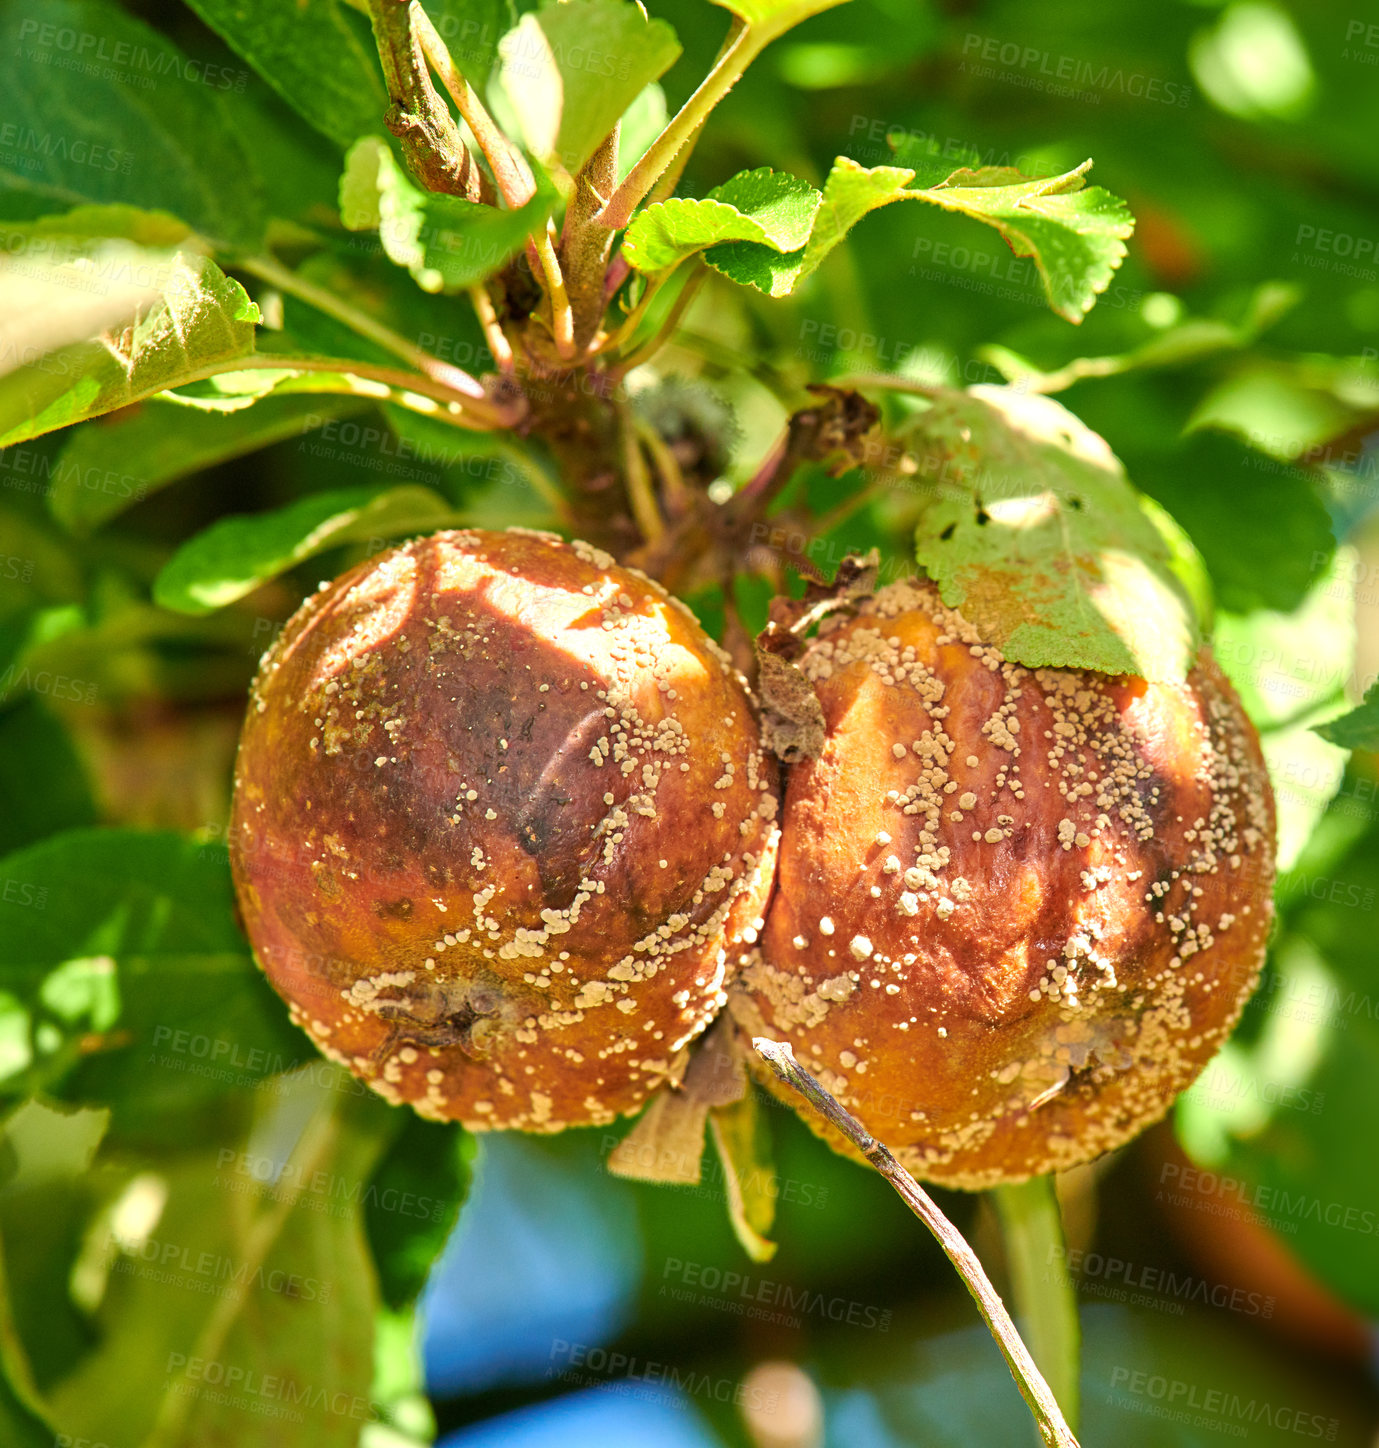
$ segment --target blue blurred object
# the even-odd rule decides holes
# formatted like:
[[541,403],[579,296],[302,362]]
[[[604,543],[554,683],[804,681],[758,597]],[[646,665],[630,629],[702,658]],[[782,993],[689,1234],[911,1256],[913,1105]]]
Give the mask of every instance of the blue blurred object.
[[459,1431],[442,1439],[437,1448],[654,1448],[722,1448],[721,1442],[699,1419],[684,1396],[670,1389],[647,1389],[651,1397],[625,1395],[622,1390],[613,1387],[588,1390],[506,1414]]
[[625,1185],[601,1170],[593,1152],[560,1152],[551,1146],[508,1134],[481,1138],[472,1194],[427,1286],[422,1305],[425,1328],[423,1351],[427,1387],[432,1396],[453,1396],[535,1380],[564,1370],[552,1355],[558,1342],[595,1346],[610,1342],[629,1320],[642,1271],[642,1246],[634,1199]]

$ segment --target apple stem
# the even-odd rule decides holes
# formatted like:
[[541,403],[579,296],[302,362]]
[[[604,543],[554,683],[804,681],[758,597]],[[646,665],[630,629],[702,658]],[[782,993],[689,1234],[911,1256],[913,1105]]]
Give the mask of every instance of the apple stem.
[[929,1229],[958,1272],[1000,1350],[1048,1448],[1078,1448],[1078,1441],[1069,1427],[1052,1392],[1024,1344],[1002,1300],[967,1241],[885,1145],[875,1139],[795,1058],[790,1045],[758,1036],[752,1046],[782,1082],[800,1094],[862,1153]]

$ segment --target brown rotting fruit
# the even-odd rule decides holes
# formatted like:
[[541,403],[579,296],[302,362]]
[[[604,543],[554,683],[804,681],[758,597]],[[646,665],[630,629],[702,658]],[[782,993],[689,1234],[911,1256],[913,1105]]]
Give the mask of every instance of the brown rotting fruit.
[[648,579],[589,546],[522,530],[441,532],[363,562],[307,600],[263,659],[238,752],[230,844],[237,894],[256,957],[316,1044],[388,1098],[472,1127],[551,1131],[626,1114],[683,1067],[684,1049],[723,1005],[726,966],[759,925],[773,874],[778,784],[743,681],[685,607]]
[[820,697],[827,730],[822,756],[792,768],[785,795],[778,885],[760,942],[731,998],[743,1030],[789,1041],[801,1061],[919,1177],[974,1189],[1068,1167],[1114,1148],[1164,1113],[1227,1036],[1256,981],[1271,921],[1275,810],[1257,738],[1230,685],[1205,650],[1184,685],[1066,670],[1027,669],[1006,660],[924,580],[892,583],[847,618],[827,619],[799,662]]

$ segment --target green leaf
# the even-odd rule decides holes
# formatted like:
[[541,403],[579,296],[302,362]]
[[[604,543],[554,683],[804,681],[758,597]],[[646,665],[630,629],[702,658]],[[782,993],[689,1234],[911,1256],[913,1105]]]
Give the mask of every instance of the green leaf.
[[1281,874],[1294,867],[1343,778],[1347,753],[1308,727],[1331,716],[1345,702],[1344,686],[1354,666],[1356,642],[1356,597],[1353,555],[1341,551],[1321,573],[1299,607],[1288,613],[1259,609],[1244,615],[1218,613],[1212,647],[1214,656],[1230,678],[1257,729],[1274,789],[1278,822],[1278,868]]
[[1084,177],[1092,164],[1090,160],[1062,175],[1031,181],[1009,167],[987,167],[957,171],[939,186],[914,192],[917,198],[996,227],[1016,256],[1033,258],[1051,308],[1070,322],[1080,322],[1126,256],[1125,243],[1135,224],[1125,203],[1100,187],[1086,187]]
[[[132,268],[138,284],[126,286],[108,321],[95,330],[81,332],[91,338],[55,348],[0,378],[0,446],[6,446],[118,408],[197,377],[220,363],[252,353],[259,311],[239,284],[223,274],[207,257],[184,251],[167,257],[108,241],[92,247],[93,265]],[[41,269],[41,280],[29,276],[29,287],[47,286],[42,294],[57,299],[78,283],[82,269],[66,262]],[[4,271],[0,271],[0,297],[6,290]]]
[[51,1393],[54,1415],[72,1438],[173,1448],[218,1444],[263,1448],[295,1443],[320,1448],[357,1448],[363,1425],[381,1417],[370,1397],[377,1292],[362,1233],[362,1199],[377,1159],[398,1124],[397,1114],[336,1068],[323,1065],[273,1081],[273,1088],[236,1102],[236,1115],[163,1157],[132,1183],[104,1230],[106,1274],[93,1292],[96,1346]]
[[1246,1010],[1246,1026],[1214,1060],[1179,1107],[1178,1130],[1208,1166],[1241,1181],[1242,1201],[1285,1238],[1291,1252],[1337,1294],[1370,1316],[1379,1310],[1379,1241],[1372,1218],[1379,1177],[1373,1153],[1356,1149],[1379,1076],[1379,1022],[1374,983],[1374,910],[1379,891],[1379,840],[1372,810],[1357,802],[1372,797],[1372,779],[1352,771],[1318,832],[1351,837],[1350,847],[1319,860],[1310,846],[1299,866],[1303,888],[1271,953],[1264,984]]
[[251,453],[280,440],[304,435],[325,421],[357,413],[369,404],[351,397],[288,396],[265,396],[246,409],[230,412],[204,412],[157,399],[74,429],[54,466],[50,506],[55,517],[73,532],[83,535],[162,487],[209,466]]
[[[0,1135],[0,1290],[0,1359],[17,1395],[33,1411],[49,1412],[42,1400],[42,1387],[62,1374],[90,1343],[90,1326],[74,1301],[69,1282],[80,1251],[87,1218],[101,1190],[92,1170],[93,1159],[110,1123],[110,1112],[97,1109],[63,1109],[33,1098],[9,1112]],[[0,1423],[5,1422],[4,1394],[0,1391]],[[49,1448],[61,1439],[49,1436]]]
[[[1305,470],[1276,463],[1228,434],[1204,430],[1177,439],[1158,456],[1144,458],[1135,473],[1140,486],[1164,505],[1192,538],[1207,565],[1221,609],[1238,614],[1261,608],[1287,613],[1299,607],[1336,546],[1330,516],[1312,479]],[[1249,490],[1250,507],[1240,507],[1241,489]]]
[[45,1416],[9,1309],[10,1291],[0,1256],[0,1433],[5,1443],[13,1448],[52,1448],[59,1438]]
[[[11,0],[5,7],[7,38],[0,50],[0,94],[5,95],[5,133],[0,149],[0,214],[18,218],[93,202],[118,202],[173,213],[204,235],[232,244],[251,245],[262,232],[263,219],[251,165],[226,124],[213,87],[205,83],[204,68],[110,0]],[[71,66],[64,42],[69,35],[85,54],[99,46],[111,62]]]
[[644,88],[621,118],[617,179],[620,183],[661,132],[668,118],[668,114],[665,92],[659,84],[653,82]]
[[382,132],[389,101],[368,21],[339,0],[291,0],[288,4],[255,3],[251,0],[187,0],[196,13],[263,76],[307,122],[343,149],[361,135]]
[[365,1200],[364,1225],[376,1266],[384,1304],[398,1312],[414,1303],[457,1220],[469,1186],[472,1141],[457,1124],[429,1122],[407,1111],[399,1131],[373,1174]]
[[53,833],[96,823],[96,811],[82,763],[64,726],[40,700],[28,696],[0,715],[0,853],[9,853]]
[[1314,726],[1315,732],[1327,741],[1344,749],[1371,751],[1379,750],[1379,680],[1367,689],[1361,702],[1356,708],[1326,723]]
[[0,860],[0,877],[8,883],[0,899],[0,987],[29,1018],[32,1030],[0,1064],[0,1081],[22,1070],[72,1099],[103,1102],[131,1120],[145,1112],[185,1112],[310,1056],[311,1048],[255,967],[235,920],[227,854],[221,846],[199,845],[175,834],[122,830],[78,830],[57,835]]
[[825,185],[822,202],[804,253],[781,258],[754,243],[737,243],[714,263],[734,280],[759,287],[773,297],[787,294],[809,276],[867,213],[897,201],[920,200],[982,221],[998,229],[1017,256],[1033,258],[1052,308],[1070,321],[1080,321],[1126,255],[1124,243],[1134,226],[1126,205],[1099,187],[1083,188],[1090,161],[1064,175],[1033,181],[1007,166],[953,170],[940,184],[916,188],[915,179],[931,180],[949,166],[911,145],[900,150],[923,164],[918,174],[911,165],[864,167],[846,157],[837,158]]
[[1189,318],[1168,327],[1128,351],[1114,355],[1077,358],[1047,373],[1004,346],[992,344],[979,349],[978,355],[999,369],[1008,382],[1018,382],[1024,389],[1053,394],[1083,379],[1115,376],[1134,371],[1184,367],[1214,355],[1246,348],[1265,330],[1296,305],[1302,296],[1299,288],[1285,283],[1265,282],[1256,289],[1244,318],[1238,323],[1212,318]]
[[[623,238],[622,254],[630,265],[646,274],[663,271],[698,251],[738,240],[761,244],[778,253],[793,252],[806,245],[822,197],[808,182],[786,173],[763,168],[738,174],[700,200],[673,199],[650,206],[637,215]],[[716,256],[711,252],[708,259],[712,264]]]
[[800,281],[812,274],[855,224],[870,211],[912,195],[904,189],[912,178],[910,170],[886,166],[865,169],[847,158],[838,157],[828,177],[806,246],[801,250],[783,256],[755,243],[737,243],[718,248],[712,259],[716,269],[742,285],[751,285],[773,297],[788,295]]
[[649,20],[643,8],[631,0],[560,0],[526,16],[500,41],[502,83],[515,111],[525,144],[545,166],[576,176],[604,138],[647,85],[659,78],[681,54],[673,28],[662,20]]
[[542,187],[529,203],[514,212],[422,191],[403,171],[385,142],[369,136],[358,141],[349,151],[340,187],[340,210],[345,226],[354,231],[378,229],[383,249],[393,262],[408,269],[419,285],[428,292],[463,289],[493,274],[519,252],[528,236],[544,224],[556,201],[552,191]]
[[1174,571],[1170,550],[1106,443],[1052,399],[980,385],[964,393],[941,393],[930,410],[917,418],[912,438],[922,455],[921,467],[939,477],[936,500],[924,510],[917,534],[916,557],[937,583],[945,603],[960,610],[1007,656],[1029,667],[1089,668],[1112,674],[1135,674],[1157,680],[1182,680],[1193,664],[1200,639],[1195,609]]
[[353,488],[312,495],[272,512],[223,518],[180,547],[156,578],[153,592],[155,601],[165,608],[192,614],[207,613],[228,605],[299,562],[340,543],[390,537],[437,528],[455,520],[446,500],[426,488],[406,484],[381,493],[371,488]]
[[709,1134],[722,1169],[730,1222],[739,1243],[753,1262],[770,1261],[778,1247],[766,1235],[773,1227],[779,1187],[771,1153],[770,1135],[755,1088],[749,1083],[741,1096],[732,1103],[711,1107],[708,1118]]

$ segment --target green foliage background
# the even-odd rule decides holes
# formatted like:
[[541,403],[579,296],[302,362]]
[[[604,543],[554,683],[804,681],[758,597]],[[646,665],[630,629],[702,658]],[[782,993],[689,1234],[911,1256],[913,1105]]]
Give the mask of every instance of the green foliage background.
[[[1250,1444],[1291,1443],[1315,1414],[1332,1442],[1370,1443],[1377,1418],[1364,1326],[1379,1310],[1379,1160],[1370,1148],[1379,1078],[1375,725],[1366,708],[1325,739],[1311,728],[1358,705],[1379,670],[1374,516],[1379,484],[1379,32],[1341,3],[926,4],[924,0],[852,0],[779,39],[720,106],[692,158],[679,194],[700,199],[739,173],[769,167],[822,186],[836,155],[874,166],[980,162],[1055,177],[1094,157],[1096,182],[1128,200],[1138,225],[1126,259],[1080,327],[1055,314],[1037,271],[983,222],[921,206],[879,209],[782,298],[729,279],[769,278],[807,232],[734,226],[676,338],[632,377],[645,417],[694,415],[722,452],[724,477],[744,483],[811,382],[880,373],[947,388],[1019,380],[1052,393],[1109,442],[1135,484],[1160,505],[1214,600],[1215,648],[1264,735],[1281,817],[1280,923],[1262,991],[1226,1052],[1162,1127],[1066,1189],[1075,1245],[1207,1286],[1178,1316],[1170,1293],[1085,1270],[1084,1443],[1214,1444],[1222,1428],[1167,1420],[1133,1373],[1268,1406],[1244,1421]],[[139,376],[74,330],[35,351],[15,324],[0,340],[0,727],[0,1441],[32,1448],[83,1436],[116,1447],[209,1443],[402,1444],[544,1396],[547,1384],[429,1405],[420,1380],[413,1306],[463,1198],[475,1143],[387,1108],[313,1053],[256,971],[234,915],[223,843],[237,716],[258,655],[306,591],[397,535],[450,522],[549,523],[553,464],[538,444],[441,427],[412,408],[321,376],[264,387],[262,372],[195,380],[161,342]],[[394,188],[370,202],[402,220],[382,243],[340,224],[338,183],[357,139],[379,133],[385,94],[365,21],[342,5],[0,0],[0,301],[14,319],[54,253],[134,266],[197,234],[209,244],[179,271],[178,341],[199,358],[238,357],[262,311],[258,348],[388,365],[377,342],[241,264],[276,248],[306,281],[476,374],[493,365],[465,295],[466,270],[426,239],[457,234],[493,262],[519,250],[524,230]],[[611,1180],[590,1132],[522,1148],[632,1222],[642,1293],[620,1339],[625,1351],[729,1382],[771,1356],[802,1362],[827,1392],[831,1441],[937,1445],[1026,1442],[1023,1409],[940,1257],[881,1186],[773,1110],[778,1173],[825,1207],[781,1200],[768,1278],[891,1313],[886,1333],[814,1317],[786,1327],[657,1294],[671,1259],[747,1270],[717,1201]],[[910,567],[919,498],[895,472],[815,468],[785,495],[775,561],[833,568],[849,550],[877,546],[891,571]],[[624,122],[648,138],[712,64],[728,17],[700,0],[652,0],[684,51]],[[188,1388],[192,1359],[302,1385],[313,1408],[295,1427]],[[516,16],[503,0],[433,0],[432,14],[477,82]],[[230,1266],[217,1294],[169,1285],[140,1270],[149,1242]],[[708,1433],[746,1443],[741,1415],[709,1392],[692,1399]],[[999,1243],[984,1203],[954,1198],[951,1208],[999,1270]],[[769,587],[747,575],[735,601],[759,625]],[[890,390],[885,423],[902,439],[918,404]],[[183,397],[85,417],[177,381]],[[1282,1251],[1312,1282],[1301,1296],[1274,1258]],[[692,600],[713,628],[724,600],[706,591]],[[1271,1314],[1239,1305],[1235,1290],[1278,1300]],[[865,505],[830,524],[834,508],[870,487]],[[614,1231],[595,1213],[568,1231]]]

